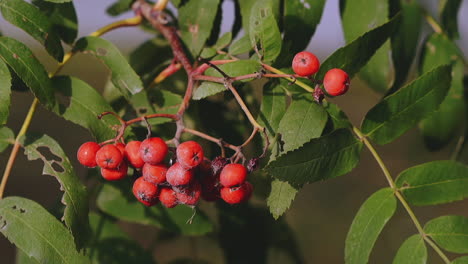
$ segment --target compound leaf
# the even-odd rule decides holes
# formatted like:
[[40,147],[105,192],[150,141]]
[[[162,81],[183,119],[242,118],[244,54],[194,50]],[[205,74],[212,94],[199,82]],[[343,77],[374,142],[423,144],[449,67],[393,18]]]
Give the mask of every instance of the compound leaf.
[[433,219],[426,223],[424,227],[425,232],[441,247],[446,250],[450,252],[459,253],[468,253],[468,218],[462,216],[450,215],[448,216],[443,216]]
[[346,239],[345,248],[345,264],[363,264],[368,263],[368,259],[375,243],[380,233],[385,225],[395,212],[397,205],[397,201],[391,188],[384,188],[371,195],[363,204],[359,210],[352,223]]
[[60,40],[53,29],[53,25],[48,16],[41,12],[37,7],[22,0],[0,0],[0,10],[5,20],[22,29],[43,45],[44,45],[49,54],[59,61],[62,61],[64,53]]
[[437,67],[399,90],[395,93],[385,98],[367,113],[362,124],[362,132],[368,136],[378,144],[385,144],[390,142],[397,138],[408,130],[421,120],[436,110],[444,99],[450,86],[451,80],[451,67],[447,65]]
[[71,233],[52,215],[40,205],[33,201],[22,197],[6,197],[0,201],[0,232],[26,254],[40,263],[77,264],[85,264],[90,262],[87,258],[77,252]]
[[35,160],[39,159],[43,161],[44,165],[42,174],[46,175],[50,175],[56,178],[64,192],[62,202],[65,206],[63,218],[65,223],[71,231],[74,237],[77,247],[81,248],[86,240],[89,233],[88,213],[89,209],[88,207],[87,192],[85,186],[81,183],[74,170],[69,159],[56,141],[47,135],[36,136],[36,135],[27,134],[26,136],[21,138],[21,143],[29,160]]

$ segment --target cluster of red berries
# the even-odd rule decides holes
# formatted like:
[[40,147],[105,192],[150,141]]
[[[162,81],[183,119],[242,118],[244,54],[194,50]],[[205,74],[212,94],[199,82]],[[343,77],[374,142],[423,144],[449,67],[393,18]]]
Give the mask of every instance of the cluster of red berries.
[[230,204],[237,204],[248,200],[253,192],[253,185],[246,181],[248,171],[243,165],[234,163],[228,164],[227,160],[221,157],[217,157],[212,161],[205,159],[202,147],[194,141],[188,141],[178,145],[175,151],[176,161],[168,167],[165,162],[169,149],[166,143],[160,137],[152,137],[142,141],[132,141],[127,144],[118,143],[101,146],[95,142],[87,142],[81,145],[77,154],[78,161],[83,165],[89,167],[99,166],[104,179],[112,181],[126,178],[129,165],[142,175],[135,180],[133,186],[133,193],[140,202],[147,206],[152,206],[160,201],[165,207],[170,208],[183,204],[193,206],[199,201],[200,197],[207,201],[215,201],[221,199]]
[[[348,74],[342,70],[337,68],[329,70],[324,76],[323,85],[325,90],[329,95],[334,96],[338,96],[346,93],[349,87],[350,80]],[[318,72],[320,67],[320,63],[317,57],[311,52],[304,51],[296,54],[292,62],[292,68],[295,73],[300,76],[305,77],[311,76]]]

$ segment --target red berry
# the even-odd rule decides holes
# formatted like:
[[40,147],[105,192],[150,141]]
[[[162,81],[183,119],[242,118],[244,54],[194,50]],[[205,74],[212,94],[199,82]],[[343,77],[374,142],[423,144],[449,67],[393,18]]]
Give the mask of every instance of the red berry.
[[157,203],[158,201],[158,187],[155,185],[144,180],[142,176],[134,182],[133,187],[133,193],[136,198],[142,203],[147,206],[151,206]]
[[78,161],[83,165],[87,167],[93,167],[97,166],[96,159],[96,155],[97,151],[101,148],[96,142],[87,142],[83,144],[82,144],[78,150],[77,155]]
[[350,82],[349,77],[347,73],[340,69],[335,68],[330,70],[325,74],[323,82],[324,87],[327,93],[332,96],[338,96],[343,94],[346,93],[349,87]]
[[176,150],[177,160],[182,166],[187,168],[189,169],[193,168],[197,166],[202,162],[204,157],[204,153],[202,148],[197,142],[193,141],[188,141],[179,145]]
[[143,176],[145,180],[149,182],[154,184],[158,184],[162,183],[166,181],[166,174],[168,170],[166,166],[164,164],[152,165],[148,163],[144,163],[146,164],[143,167]]
[[142,168],[145,163],[141,157],[140,152],[140,148],[141,142],[139,141],[131,141],[130,143],[129,141],[125,147],[125,156],[130,163],[134,168]]
[[100,167],[109,169],[113,169],[117,168],[122,161],[123,160],[123,156],[120,150],[116,146],[112,145],[104,145],[96,154],[96,162]]
[[239,164],[227,164],[222,170],[220,174],[220,182],[222,186],[226,187],[230,187],[241,184],[246,181],[247,174],[247,170],[243,165]]
[[178,205],[178,201],[177,198],[176,193],[172,188],[164,187],[160,189],[159,199],[163,205],[167,208],[172,208]]
[[176,163],[173,165],[167,170],[166,177],[167,182],[171,185],[174,186],[186,185],[190,183],[193,177],[193,172],[192,170],[188,170],[181,166],[180,163]]
[[199,200],[201,193],[201,187],[200,183],[195,181],[190,185],[184,188],[178,188],[175,190],[177,199],[178,200],[180,204],[191,205],[195,205]]
[[221,198],[226,202],[230,204],[237,204],[246,201],[250,196],[253,190],[251,185],[247,182],[245,182],[245,183],[239,186],[233,187],[226,187],[222,188],[220,194],[221,194]]
[[101,168],[101,174],[103,178],[109,181],[121,180],[127,176],[128,165],[126,161],[124,161],[120,163],[120,165],[115,169],[111,169]]
[[303,51],[296,54],[292,62],[292,68],[295,73],[300,76],[310,76],[318,72],[320,66],[320,62],[314,54],[307,51]]
[[157,137],[153,137],[143,141],[140,146],[140,154],[143,161],[147,163],[153,164],[157,164],[161,163],[164,159],[168,151],[168,147],[166,143],[161,138]]
[[124,157],[125,155],[125,149],[126,145],[120,142],[116,143],[115,144],[115,145],[121,152]]

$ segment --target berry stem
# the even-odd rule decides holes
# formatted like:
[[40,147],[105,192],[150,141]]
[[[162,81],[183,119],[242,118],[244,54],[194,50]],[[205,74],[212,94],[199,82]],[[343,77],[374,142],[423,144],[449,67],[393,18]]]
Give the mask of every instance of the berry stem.
[[257,129],[262,130],[264,129],[255,119],[242,99],[237,91],[232,84],[232,81],[228,80],[226,80],[224,84],[227,89],[231,91],[231,92],[234,96],[237,102],[244,112],[251,124]]
[[399,190],[396,186],[394,181],[388,169],[384,163],[382,159],[371,143],[367,138],[357,127],[353,127],[353,131],[369,150],[381,169],[389,185],[393,189],[394,194],[403,206],[410,217],[416,228],[421,236],[434,250],[442,259],[446,264],[450,264],[450,261],[446,255],[442,251],[429,237],[425,232],[420,222],[416,216],[414,212]]
[[[294,79],[290,77],[283,77],[286,79],[290,81],[291,82],[293,82],[304,89],[305,90],[312,93],[314,92],[314,89],[302,82]],[[282,75],[287,75],[285,76],[289,75],[271,66],[266,64],[262,64],[263,68],[271,72]],[[291,76],[290,74],[289,76]]]

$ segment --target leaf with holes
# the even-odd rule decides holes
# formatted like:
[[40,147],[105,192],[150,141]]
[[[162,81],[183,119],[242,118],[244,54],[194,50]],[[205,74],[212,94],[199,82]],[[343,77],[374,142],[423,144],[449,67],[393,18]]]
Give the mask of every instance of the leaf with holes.
[[88,36],[78,40],[73,50],[75,52],[82,52],[86,54],[91,54],[104,63],[111,71],[111,81],[116,86],[125,98],[130,98],[131,94],[135,94],[139,92],[144,88],[141,80],[117,48],[110,42],[104,39],[97,37]]
[[297,185],[329,179],[343,175],[351,171],[358,163],[361,150],[363,145],[361,141],[354,137],[348,129],[339,129],[327,135],[314,139],[295,150],[287,152],[270,162],[265,169],[269,174],[278,179],[289,182],[293,185]]
[[14,25],[24,30],[43,45],[44,45],[49,54],[59,61],[62,61],[64,53],[60,40],[53,29],[53,25],[48,16],[41,12],[37,7],[22,0],[0,0],[0,11],[5,19]]
[[34,259],[41,263],[74,264],[81,264],[90,263],[87,258],[77,252],[71,233],[52,215],[40,205],[33,201],[25,198],[17,197],[6,197],[0,201],[0,232],[21,250]]
[[57,142],[47,135],[35,135],[28,134],[21,138],[21,143],[29,160],[35,160],[39,159],[43,161],[44,165],[42,174],[46,175],[50,175],[56,178],[59,183],[64,194],[62,198],[62,202],[65,206],[63,219],[73,235],[78,248],[82,247],[87,238],[89,233],[87,192],[85,186],[81,183],[74,170],[68,158]]
[[297,193],[299,190],[286,181],[281,181],[276,179],[271,182],[271,190],[267,200],[267,204],[269,208],[271,213],[276,220],[287,210],[288,210]]
[[249,27],[249,31],[248,29],[251,45],[253,47],[257,47],[257,51],[258,51],[262,61],[269,62],[273,61],[277,58],[281,51],[281,45],[282,41],[281,36],[276,19],[275,20],[274,13],[273,4],[271,0],[259,0],[254,3],[250,12]]
[[57,114],[65,119],[88,129],[95,139],[99,142],[107,140],[115,136],[115,132],[112,127],[121,123],[112,116],[106,116],[99,120],[97,116],[106,111],[114,111],[111,107],[97,91],[86,83],[76,78],[67,76],[59,76],[52,79],[52,83],[56,90],[63,96],[59,98],[59,106],[56,112]]
[[98,264],[103,263],[125,264],[130,263],[149,264],[154,263],[152,256],[148,251],[144,249],[121,229],[116,222],[109,217],[92,212],[89,214],[89,220],[92,233],[92,239],[88,251],[87,251],[92,263]]
[[427,249],[421,235],[417,234],[410,237],[406,240],[404,242],[400,247],[392,263],[393,264],[406,264],[423,263],[427,263]]
[[193,210],[186,206],[180,205],[174,208],[168,209],[164,208],[161,204],[151,207],[147,207],[137,201],[137,200],[129,191],[131,188],[127,182],[119,182],[114,185],[108,184],[104,185],[97,198],[97,206],[104,212],[112,216],[125,221],[158,227],[174,233],[186,235],[201,235],[209,233],[213,230],[213,225],[206,216],[200,211],[196,212],[191,224],[187,223],[193,214]]
[[7,120],[9,115],[10,101],[11,90],[12,80],[10,72],[6,64],[1,60],[0,61],[0,125],[1,125],[5,124]]
[[432,205],[446,203],[464,199],[468,197],[468,167],[463,164],[453,161],[433,161],[407,169],[400,174],[395,183],[405,197],[407,201],[415,205]]
[[195,1],[190,1],[178,9],[179,14],[179,18],[178,22],[180,27],[181,37],[184,42],[191,52],[194,57],[198,57],[210,35],[216,15],[216,11],[220,2],[219,0],[199,0]]
[[397,201],[391,188],[384,188],[371,195],[363,204],[359,210],[352,223],[346,239],[345,248],[345,263],[349,264],[368,263],[368,260],[373,247],[380,233],[386,224],[395,212],[397,205]]
[[422,119],[426,117],[437,109],[444,99],[450,86],[451,80],[451,67],[447,65],[440,66],[429,72],[402,88],[397,92],[385,98],[367,113],[361,127],[364,134],[369,137],[377,143],[382,145],[389,143],[403,134],[415,125]]
[[14,136],[13,131],[7,127],[3,126],[4,127],[0,127],[0,153],[4,151],[10,144],[14,144],[15,139]]
[[456,39],[460,37],[458,26],[458,15],[462,1],[463,0],[445,0],[440,2],[443,4],[441,5],[440,16],[440,24],[446,34],[452,39]]
[[33,0],[32,3],[37,6],[40,10],[48,16],[52,24],[52,30],[66,43],[71,45],[75,40],[77,36],[78,32],[78,24],[77,17],[75,9],[73,2],[64,3],[54,2],[56,3],[47,2],[43,0]]
[[44,67],[36,58],[30,49],[22,43],[12,38],[4,37],[0,37],[0,58],[4,60],[24,82],[43,105],[48,109],[53,109],[56,103],[54,93],[54,91],[47,73]]
[[347,72],[350,78],[360,71],[363,66],[365,66],[375,53],[387,40],[393,33],[398,24],[400,16],[396,16],[386,23],[369,31],[358,37],[345,46],[337,50],[324,61],[321,65],[319,71],[316,75],[316,79],[322,80],[327,71],[333,68],[339,68]]
[[288,108],[281,120],[277,131],[281,136],[284,143],[283,148],[283,152],[287,152],[299,148],[312,139],[320,136],[327,122],[328,117],[327,113],[322,106],[318,104],[309,96],[295,99]]
[[420,122],[419,126],[424,138],[427,147],[432,150],[437,150],[443,147],[451,141],[455,137],[458,130],[463,124],[466,117],[463,113],[465,112],[464,87],[463,85],[464,71],[463,55],[455,43],[448,39],[445,35],[433,34],[427,40],[422,51],[420,70],[421,74],[429,71],[439,65],[448,64],[452,64],[452,82],[446,97],[440,105],[439,109],[429,117]]
[[446,250],[450,252],[463,254],[468,252],[468,218],[461,216],[451,215],[449,216],[443,216],[433,219],[426,223],[424,227],[424,231],[441,247]]

